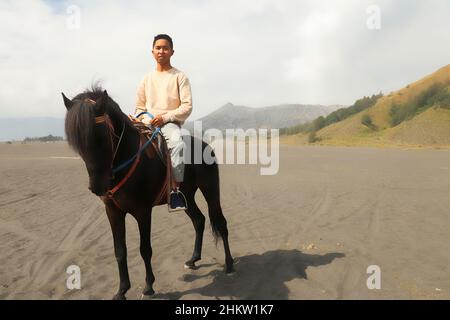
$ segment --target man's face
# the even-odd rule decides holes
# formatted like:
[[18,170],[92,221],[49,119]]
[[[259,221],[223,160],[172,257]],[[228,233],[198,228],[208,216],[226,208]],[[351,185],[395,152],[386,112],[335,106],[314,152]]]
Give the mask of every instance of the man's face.
[[165,39],[160,39],[155,42],[155,43],[152,50],[152,53],[155,59],[158,63],[163,65],[169,63],[170,59],[174,52],[170,45],[169,41]]

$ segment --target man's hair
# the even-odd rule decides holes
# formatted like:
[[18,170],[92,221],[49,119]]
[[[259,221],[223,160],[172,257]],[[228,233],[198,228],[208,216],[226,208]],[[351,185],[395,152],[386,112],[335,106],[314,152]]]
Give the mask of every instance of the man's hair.
[[170,45],[171,49],[173,49],[173,43],[172,39],[169,35],[165,34],[159,34],[154,37],[152,48],[155,44],[157,40],[164,39],[168,41]]

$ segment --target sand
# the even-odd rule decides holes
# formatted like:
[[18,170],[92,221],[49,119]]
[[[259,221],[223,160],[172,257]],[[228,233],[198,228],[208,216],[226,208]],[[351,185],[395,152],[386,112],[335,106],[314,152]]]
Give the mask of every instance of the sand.
[[[257,165],[220,165],[222,207],[228,221],[231,248],[236,261],[236,273],[228,277],[222,272],[224,257],[222,244],[215,246],[208,224],[205,234],[203,254],[198,270],[185,270],[183,264],[193,251],[194,230],[185,212],[169,214],[165,206],[154,208],[152,229],[153,265],[156,281],[154,287],[157,299],[450,299],[450,255],[447,247],[450,242],[450,150],[415,150],[331,147],[280,146],[280,172],[273,176],[261,176]],[[83,162],[63,142],[55,143],[11,144],[0,143],[0,299],[110,299],[118,287],[118,272],[112,245],[112,236],[102,202],[87,190],[87,174]],[[140,299],[145,277],[143,263],[138,250],[139,239],[136,221],[128,215],[127,222],[128,262],[132,287],[127,295],[128,299]],[[71,265],[79,265],[81,272],[81,289],[68,290],[66,268]],[[381,289],[367,289],[367,267],[377,264],[381,271]],[[201,194],[196,195],[203,213],[206,207]]]

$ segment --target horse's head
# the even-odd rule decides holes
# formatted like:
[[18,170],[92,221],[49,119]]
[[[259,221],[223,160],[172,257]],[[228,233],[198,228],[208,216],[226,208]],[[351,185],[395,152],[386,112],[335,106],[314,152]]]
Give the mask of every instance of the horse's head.
[[109,106],[109,98],[106,91],[97,91],[81,93],[71,100],[62,93],[65,105],[67,109],[65,124],[65,130],[69,145],[78,152],[84,161],[89,175],[89,189],[96,195],[101,196],[105,194],[111,183],[111,169],[113,158],[113,144],[111,132],[112,128],[111,121],[107,113]]

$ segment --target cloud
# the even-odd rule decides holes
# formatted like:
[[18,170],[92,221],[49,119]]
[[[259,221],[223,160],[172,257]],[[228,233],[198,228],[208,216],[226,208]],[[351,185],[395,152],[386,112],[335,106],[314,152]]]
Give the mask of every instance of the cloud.
[[[449,5],[447,0],[424,1],[362,1],[358,0],[300,1],[261,0],[241,1],[132,1],[73,1],[69,2],[24,0],[0,2],[0,82],[0,117],[41,116],[64,116],[65,111],[59,93],[63,91],[72,96],[88,87],[94,80],[102,79],[104,86],[127,114],[133,112],[136,87],[143,75],[155,67],[150,53],[153,36],[158,33],[171,33],[175,43],[174,66],[186,72],[192,83],[194,99],[194,111],[192,119],[205,115],[227,102],[255,107],[284,103],[350,104],[357,98],[382,91],[386,92],[397,89],[449,63],[450,47],[447,34],[450,24],[447,16]],[[376,4],[381,9],[381,30],[369,30],[365,24],[368,18],[367,7]],[[80,29],[70,29],[74,13],[66,11],[71,4],[80,8]]]

